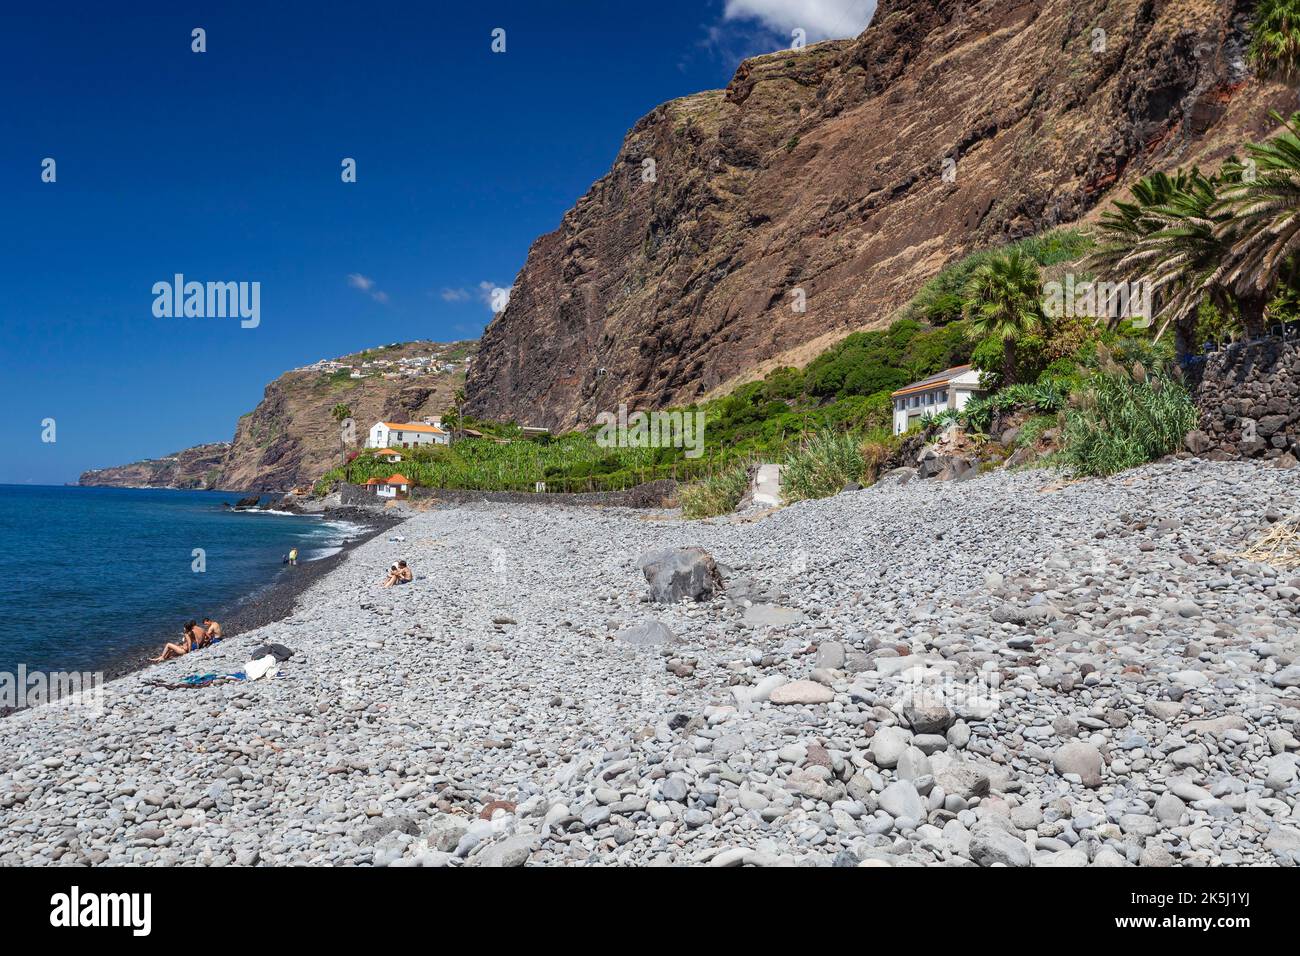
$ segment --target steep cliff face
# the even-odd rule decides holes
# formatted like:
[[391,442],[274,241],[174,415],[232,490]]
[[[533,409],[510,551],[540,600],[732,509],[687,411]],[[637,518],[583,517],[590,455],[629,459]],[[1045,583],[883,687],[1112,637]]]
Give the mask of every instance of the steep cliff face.
[[84,486],[172,488],[190,490],[203,490],[217,487],[222,467],[231,445],[227,441],[196,446],[158,459],[148,459],[125,465],[85,471],[77,482]]
[[1268,128],[1267,112],[1286,100],[1282,86],[1261,85],[1246,74],[1242,53],[1251,0],[984,0],[882,0],[873,24],[858,38],[763,56],[743,63],[727,88],[666,103],[641,120],[627,135],[613,167],[530,251],[506,310],[488,327],[466,386],[471,414],[560,428],[585,423],[624,400],[642,408],[689,401],[774,360],[798,355],[800,346],[886,323],[927,277],[961,254],[1085,217],[1111,192],[1148,170],[1195,162],[1211,164]]
[[[444,413],[451,406],[454,393],[464,383],[465,368],[476,350],[473,342],[442,343],[414,342],[383,346],[284,373],[267,386],[261,403],[238,421],[233,442],[190,449],[169,458],[83,473],[79,484],[146,487],[214,488],[245,491],[283,491],[312,484],[321,474],[339,463],[343,450],[363,446],[371,425],[380,420],[408,421]],[[339,404],[348,406],[355,424],[354,441],[341,444],[341,429],[332,412]],[[351,377],[353,367],[361,377]]]
[[[335,360],[350,365],[371,361],[398,363],[403,357],[430,356],[455,368],[441,372],[436,365],[421,375],[405,376],[391,370],[396,366],[374,366],[361,378],[351,378],[346,371],[297,370],[285,373],[267,386],[260,404],[240,420],[221,477],[224,488],[256,490],[283,490],[310,484],[341,460],[340,426],[331,415],[336,404],[348,405],[355,423],[355,442],[350,447],[363,446],[370,426],[380,420],[410,421],[448,411],[455,391],[464,383],[464,358],[473,353],[473,343],[442,344],[417,341],[388,347]],[[384,374],[400,376],[386,379]]]

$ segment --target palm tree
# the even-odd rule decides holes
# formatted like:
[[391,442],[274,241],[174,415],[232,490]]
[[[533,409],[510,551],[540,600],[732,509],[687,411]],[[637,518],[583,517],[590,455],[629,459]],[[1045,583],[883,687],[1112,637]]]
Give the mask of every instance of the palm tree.
[[[1231,245],[1221,232],[1232,216],[1219,208],[1219,190],[1225,182],[1235,181],[1236,174],[1226,170],[1222,177],[1206,176],[1196,168],[1170,176],[1157,172],[1133,185],[1133,203],[1118,202],[1101,219],[1102,244],[1089,263],[1101,272],[1103,281],[1146,282],[1151,287],[1157,341],[1172,325],[1179,355],[1189,354],[1200,306],[1207,298],[1223,312],[1240,311],[1249,332],[1258,333],[1246,308],[1234,298],[1218,274]],[[1110,316],[1111,326],[1122,317]]]
[[1132,202],[1115,201],[1111,210],[1100,217],[1102,243],[1090,258],[1090,265],[1110,275],[1118,275],[1121,271],[1120,264],[1131,252],[1135,244],[1158,230],[1158,226],[1148,213],[1150,209],[1166,205],[1188,188],[1188,175],[1180,170],[1172,176],[1162,172],[1156,172],[1137,181],[1131,188]]
[[[331,409],[331,416],[335,422],[341,424],[352,417],[352,412],[349,405],[342,403],[338,403]],[[344,430],[340,426],[339,435],[340,439],[341,457],[346,465],[346,446],[344,440]]]
[[981,339],[995,337],[1003,342],[1003,367],[1001,384],[1005,386],[1013,381],[1016,371],[1016,341],[1042,329],[1046,322],[1041,303],[1042,291],[1039,267],[1031,258],[1014,249],[1004,255],[995,255],[977,267],[971,275],[964,289],[964,316],[970,324],[972,336]]
[[464,410],[464,406],[466,398],[464,388],[457,388],[454,394],[453,399],[456,429],[455,438],[458,441],[464,437],[463,426]]
[[[1201,304],[1206,298],[1223,311],[1233,311],[1233,299],[1217,274],[1229,250],[1220,230],[1231,217],[1218,208],[1218,191],[1225,180],[1220,177],[1207,177],[1194,167],[1186,177],[1184,186],[1165,203],[1148,209],[1149,219],[1157,228],[1137,244],[1128,260],[1151,285],[1156,306],[1154,318],[1158,318],[1157,340],[1172,324],[1179,354],[1186,354],[1192,350],[1192,338]],[[1258,333],[1239,301],[1237,305],[1249,335]]]
[[1260,0],[1253,23],[1253,33],[1248,55],[1252,65],[1261,77],[1293,84],[1300,76],[1300,0]]
[[1216,272],[1216,278],[1232,288],[1242,311],[1243,321],[1257,333],[1264,329],[1264,311],[1279,283],[1293,277],[1300,248],[1300,113],[1293,114],[1288,121],[1275,112],[1271,116],[1285,128],[1272,140],[1247,146],[1248,163],[1229,162],[1232,180],[1220,191],[1222,220],[1217,230],[1220,240],[1230,244],[1230,252]]

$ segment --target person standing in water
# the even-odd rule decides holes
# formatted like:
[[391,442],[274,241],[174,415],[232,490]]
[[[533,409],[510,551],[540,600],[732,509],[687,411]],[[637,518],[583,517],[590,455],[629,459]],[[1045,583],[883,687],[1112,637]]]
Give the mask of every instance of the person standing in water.
[[290,550],[288,557],[288,563],[291,565],[297,565],[298,549],[295,547]]

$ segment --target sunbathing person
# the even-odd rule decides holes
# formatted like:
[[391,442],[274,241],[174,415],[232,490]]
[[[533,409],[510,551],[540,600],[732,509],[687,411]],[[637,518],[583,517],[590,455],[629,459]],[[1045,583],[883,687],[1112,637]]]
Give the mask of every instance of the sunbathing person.
[[197,649],[209,646],[211,642],[211,635],[204,627],[200,626],[192,620],[189,624],[189,632],[191,636],[191,650]]
[[407,564],[404,560],[400,560],[390,568],[386,580],[382,583],[382,587],[387,588],[400,583],[410,583],[413,579],[413,574]]
[[193,633],[197,626],[196,622],[191,620],[184,625],[184,636],[181,643],[167,643],[159,656],[150,660],[160,662],[185,655],[195,648],[195,638]]
[[221,639],[223,635],[221,625],[216,621],[206,616],[203,620],[203,627],[206,631],[209,644],[217,640]]

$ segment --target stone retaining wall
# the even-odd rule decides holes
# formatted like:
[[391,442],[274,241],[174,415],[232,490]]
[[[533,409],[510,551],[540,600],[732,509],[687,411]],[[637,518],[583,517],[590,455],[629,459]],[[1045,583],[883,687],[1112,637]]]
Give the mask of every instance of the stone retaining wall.
[[[621,507],[628,508],[658,508],[667,506],[676,496],[678,483],[670,478],[642,484],[623,491],[574,493],[542,493],[449,489],[413,488],[412,499],[439,503],[460,504],[477,502],[518,503],[551,505]],[[363,506],[383,505],[365,486],[345,484],[341,486],[341,502],[346,505]]]
[[1212,459],[1246,458],[1285,459],[1280,463],[1293,464],[1300,439],[1300,340],[1273,338],[1234,347],[1210,354],[1205,361],[1195,395],[1201,418],[1198,430],[1188,435],[1187,448],[1194,453]]

